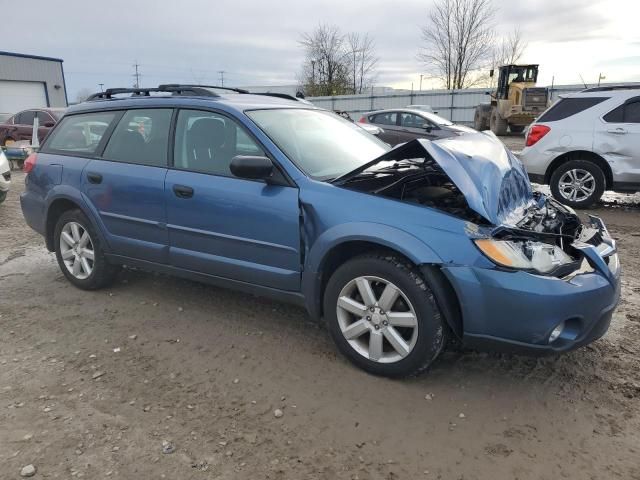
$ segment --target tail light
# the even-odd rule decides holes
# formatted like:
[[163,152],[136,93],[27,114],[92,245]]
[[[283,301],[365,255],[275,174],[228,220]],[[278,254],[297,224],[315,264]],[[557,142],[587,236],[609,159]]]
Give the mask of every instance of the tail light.
[[359,120],[359,123],[368,123],[366,116],[362,116]]
[[551,130],[549,126],[543,125],[533,125],[529,130],[527,135],[526,142],[527,147],[533,146],[535,144],[541,139]]
[[35,166],[37,158],[37,154],[36,153],[32,153],[32,154],[28,156],[23,165],[23,170],[26,174],[27,173],[31,172]]

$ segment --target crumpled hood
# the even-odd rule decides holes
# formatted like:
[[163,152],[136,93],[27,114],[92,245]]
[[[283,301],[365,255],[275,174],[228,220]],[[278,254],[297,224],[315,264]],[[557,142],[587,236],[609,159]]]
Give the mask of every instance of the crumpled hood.
[[533,194],[528,176],[521,163],[492,132],[478,132],[435,141],[417,139],[400,145],[374,160],[342,177],[343,179],[354,176],[380,162],[425,157],[431,157],[442,169],[465,197],[469,207],[494,225],[514,226],[523,216],[526,209],[534,204]]

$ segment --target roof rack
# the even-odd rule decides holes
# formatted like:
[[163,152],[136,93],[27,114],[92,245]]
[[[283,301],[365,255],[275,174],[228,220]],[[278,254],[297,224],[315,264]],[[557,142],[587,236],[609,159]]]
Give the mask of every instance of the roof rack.
[[613,85],[593,87],[582,90],[581,92],[595,92],[608,91],[623,90],[627,90],[640,89],[640,82],[635,84]]
[[215,89],[233,91],[239,93],[246,94],[250,93],[248,90],[237,88],[212,85],[187,84],[162,84],[157,88],[169,88],[190,89],[194,88],[207,89]]
[[163,93],[170,93],[174,95],[195,96],[218,97],[219,95],[205,88],[197,88],[201,86],[189,86],[188,85],[160,85],[159,87],[141,88],[109,88],[102,92],[95,93],[89,96],[86,101],[113,99],[115,95],[126,94],[131,94],[130,97],[150,97],[152,93],[158,92]]

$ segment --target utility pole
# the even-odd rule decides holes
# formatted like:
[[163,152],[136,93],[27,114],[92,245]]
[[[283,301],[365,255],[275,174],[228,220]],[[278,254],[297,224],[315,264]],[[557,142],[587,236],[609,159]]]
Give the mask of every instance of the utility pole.
[[100,87],[101,92],[103,92],[104,83],[100,83],[98,84]]
[[600,86],[601,80],[605,80],[606,78],[606,76],[601,73],[599,73],[598,80],[598,86]]
[[140,66],[137,62],[133,65],[135,69],[135,73],[133,75],[135,78],[134,88],[140,88],[140,79],[141,75],[139,72],[138,67]]
[[221,85],[220,86],[224,87],[224,77],[225,71],[221,71],[217,72],[220,74],[220,81]]
[[422,91],[422,84],[423,76],[425,75],[421,74],[420,75],[420,82],[419,91]]

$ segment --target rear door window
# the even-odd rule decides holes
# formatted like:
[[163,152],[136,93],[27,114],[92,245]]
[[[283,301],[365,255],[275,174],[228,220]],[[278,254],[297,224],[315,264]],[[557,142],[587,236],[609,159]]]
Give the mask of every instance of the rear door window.
[[43,126],[46,122],[53,122],[55,123],[54,119],[46,112],[40,111],[37,112],[37,117],[39,122],[39,126]]
[[556,121],[564,119],[579,113],[604,101],[609,99],[609,97],[577,97],[575,98],[563,98],[558,101],[537,120],[538,123]]
[[73,115],[65,117],[49,136],[45,146],[46,150],[63,153],[90,154],[95,154],[104,134],[113,121],[122,112],[102,112],[100,113],[90,113]]
[[383,125],[397,125],[397,112],[387,112],[385,113],[380,113],[372,116],[371,123]]
[[103,159],[138,164],[163,167],[167,166],[167,155],[170,125],[172,113],[172,109],[143,109],[139,110],[130,110],[126,112],[117,125],[104,151]]

